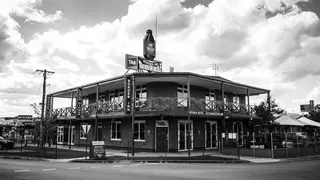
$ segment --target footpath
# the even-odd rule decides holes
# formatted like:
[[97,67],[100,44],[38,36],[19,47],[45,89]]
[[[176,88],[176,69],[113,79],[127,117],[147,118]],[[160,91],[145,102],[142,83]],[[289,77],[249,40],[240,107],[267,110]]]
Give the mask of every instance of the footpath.
[[[41,155],[34,153],[35,146],[30,146],[25,149],[24,147],[23,152],[19,152],[19,149],[4,151],[6,150],[0,150],[0,158],[11,159],[36,160],[46,161],[53,162],[63,162],[86,163],[154,163],[281,163],[302,161],[306,161],[311,160],[320,159],[320,155],[303,157],[280,159],[265,158],[251,157],[240,156],[239,160],[237,156],[224,155],[220,154],[216,151],[195,151],[188,155],[188,152],[170,153],[140,152],[136,152],[134,157],[124,150],[106,150],[106,158],[98,160],[89,159],[89,157],[85,157],[86,153],[84,147],[72,147],[70,150],[68,146],[59,145],[56,150],[55,146],[50,148],[46,148],[47,154],[45,155]],[[54,153],[57,152],[58,156]],[[29,153],[32,151],[33,149],[33,153]],[[51,156],[46,156],[48,154]],[[89,153],[86,155],[89,156]]]

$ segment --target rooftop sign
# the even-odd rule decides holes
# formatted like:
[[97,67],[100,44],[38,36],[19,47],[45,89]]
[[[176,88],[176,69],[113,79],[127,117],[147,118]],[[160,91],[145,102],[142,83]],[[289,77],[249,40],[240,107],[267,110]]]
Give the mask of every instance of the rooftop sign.
[[160,61],[154,60],[156,56],[156,43],[152,34],[152,30],[148,29],[146,32],[146,36],[143,40],[143,57],[127,54],[125,56],[125,68],[129,70],[143,71],[154,72],[162,72],[162,62]]

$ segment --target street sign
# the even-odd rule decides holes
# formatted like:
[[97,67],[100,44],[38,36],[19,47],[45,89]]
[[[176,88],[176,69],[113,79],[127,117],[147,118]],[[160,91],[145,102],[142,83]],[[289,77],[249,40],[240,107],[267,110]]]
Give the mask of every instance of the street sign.
[[82,126],[82,127],[86,135],[88,133],[91,127],[91,125],[85,124],[83,125]]

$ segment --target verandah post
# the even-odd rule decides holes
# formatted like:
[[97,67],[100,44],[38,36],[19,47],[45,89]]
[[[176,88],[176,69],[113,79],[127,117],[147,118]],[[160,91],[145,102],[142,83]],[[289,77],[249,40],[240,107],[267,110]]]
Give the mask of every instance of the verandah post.
[[[69,123],[69,149],[71,149],[71,136],[72,138],[71,133],[73,133],[72,130],[71,126],[72,126],[71,118],[70,116]],[[73,97],[74,93],[72,90],[71,95],[71,111],[70,112],[72,117],[73,100]]]
[[96,142],[98,139],[98,115],[99,99],[99,94],[100,86],[101,85],[97,84],[96,89],[96,104],[95,119],[95,128],[94,133],[95,131],[94,138]]
[[136,99],[135,84],[135,78],[133,74],[132,77],[132,103],[131,101],[132,105],[131,103],[132,109],[131,108],[132,122],[132,156],[134,156],[134,131],[135,115],[135,103]]
[[[222,155],[224,151],[223,148],[223,138],[222,134],[223,132],[226,133],[226,127],[225,122],[226,124],[225,108],[224,99],[224,84],[225,83],[221,82],[221,86],[222,100],[222,112],[223,116],[222,117],[222,121],[220,127],[221,131],[219,133],[220,139],[220,143],[219,150],[220,148],[220,152]],[[227,137],[227,136],[225,133],[225,137]]]
[[190,80],[188,75],[187,77],[187,82],[188,98],[188,156],[190,156],[191,140],[191,126],[190,113],[191,101],[190,86]]

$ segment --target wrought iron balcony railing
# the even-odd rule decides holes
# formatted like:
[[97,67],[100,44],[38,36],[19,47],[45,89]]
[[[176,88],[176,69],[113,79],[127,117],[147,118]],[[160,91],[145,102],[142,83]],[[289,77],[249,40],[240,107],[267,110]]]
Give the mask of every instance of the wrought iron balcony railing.
[[[203,99],[190,98],[190,107],[189,111],[195,112],[210,113],[222,113],[223,111],[228,112],[235,114],[251,115],[255,114],[254,107],[243,104],[225,103],[223,109],[223,103],[220,101],[210,101]],[[180,98],[160,97],[154,97],[156,98],[142,99],[137,99],[136,104],[136,111],[171,111],[184,110],[188,110],[188,105],[189,103],[188,98]]]
[[[107,114],[113,112],[123,112],[123,101],[109,101],[105,102],[102,102],[97,104],[95,103],[89,104],[87,105],[83,105],[80,110],[80,114],[86,116],[90,116],[98,114],[100,115],[103,114]],[[66,108],[62,108],[54,109],[52,112],[52,116],[55,117],[71,117],[76,115],[76,108],[74,107],[64,107]]]
[[[210,101],[203,99],[190,98],[190,109],[188,108],[189,100],[188,98],[157,97],[145,99],[146,98],[138,98],[135,103],[136,111],[141,111],[145,112],[152,111],[172,112],[179,111],[188,111],[194,113],[202,114],[219,113],[223,113],[223,111],[228,113],[246,115],[251,115],[255,114],[254,107],[243,104],[239,104],[229,103],[224,104],[220,101]],[[80,110],[81,115],[86,116],[100,115],[109,114],[113,112],[124,112],[123,101],[107,101],[109,102],[94,103],[87,105],[82,106]],[[75,107],[67,107],[65,108],[60,108],[52,110],[52,117],[71,117],[76,115],[76,111]]]

